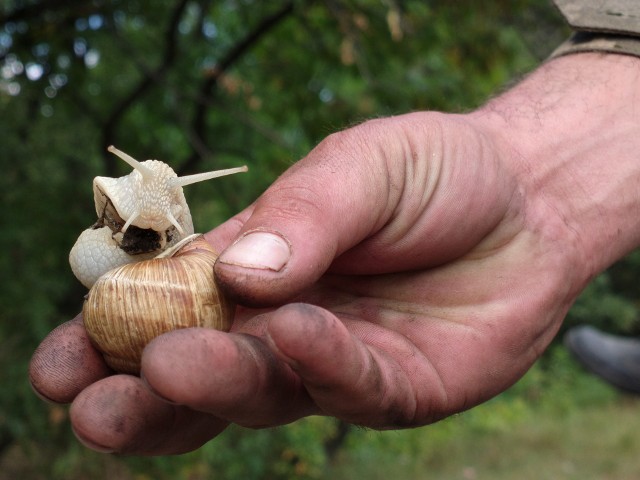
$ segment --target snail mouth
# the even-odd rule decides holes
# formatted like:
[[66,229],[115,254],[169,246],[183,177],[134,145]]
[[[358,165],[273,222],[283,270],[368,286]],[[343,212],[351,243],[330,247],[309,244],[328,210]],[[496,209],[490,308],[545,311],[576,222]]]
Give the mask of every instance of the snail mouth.
[[124,233],[121,231],[126,222],[120,216],[109,198],[104,194],[104,207],[100,216],[96,222],[91,228],[95,229],[102,228],[106,226],[112,231],[112,237],[117,244],[119,248],[129,255],[138,255],[162,251],[172,240],[176,230],[173,226],[165,231],[159,232],[152,229],[144,229],[131,224]]
[[142,229],[131,225],[123,235],[122,239],[119,243],[119,247],[128,254],[134,255],[158,251],[164,248],[168,240],[162,237],[161,233],[151,229]]

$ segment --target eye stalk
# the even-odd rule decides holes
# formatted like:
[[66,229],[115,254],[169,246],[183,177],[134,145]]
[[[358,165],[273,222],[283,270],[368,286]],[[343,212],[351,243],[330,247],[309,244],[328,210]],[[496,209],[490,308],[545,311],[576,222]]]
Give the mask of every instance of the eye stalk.
[[[249,167],[245,166],[219,170],[179,177],[170,180],[170,182],[175,188],[182,187],[196,183],[216,178],[233,174],[247,172]],[[154,177],[154,172],[142,163],[111,145],[106,149],[110,152],[114,154],[123,160],[142,175],[144,181],[151,181]]]
[[129,155],[119,150],[112,145],[107,148],[109,152],[114,154],[124,161],[137,171],[142,175],[144,181],[150,181],[153,179],[154,175],[153,171]]
[[202,173],[179,177],[171,180],[171,183],[178,187],[182,187],[203,181],[233,174],[247,172],[249,167],[245,166],[226,169]]
[[[149,194],[149,198],[159,197],[159,177],[165,176],[166,188],[171,190],[180,189],[185,186],[219,177],[249,171],[247,166],[226,169],[196,174],[180,177],[176,176],[172,169],[168,169],[171,173],[165,172],[164,169],[152,168],[144,164],[152,162],[140,162],[111,145],[106,149],[120,158],[141,174],[143,186],[143,190],[147,190],[147,186],[155,191]],[[169,208],[163,208],[163,217],[172,224],[181,235],[184,234],[184,230]],[[121,230],[123,233],[139,218],[145,214],[140,207],[132,212]],[[152,201],[148,209],[157,209],[165,201]],[[165,195],[169,196],[170,192],[164,192]]]

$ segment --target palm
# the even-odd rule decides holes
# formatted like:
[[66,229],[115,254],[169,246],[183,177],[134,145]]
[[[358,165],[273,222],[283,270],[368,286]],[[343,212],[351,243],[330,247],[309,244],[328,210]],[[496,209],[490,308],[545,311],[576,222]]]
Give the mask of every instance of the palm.
[[[356,342],[365,347],[353,365],[359,368],[368,361],[376,361],[378,375],[354,383],[344,382],[350,387],[357,384],[361,391],[327,392],[323,385],[300,382],[319,412],[338,416],[348,421],[373,427],[413,425],[430,422],[479,403],[509,386],[532,364],[554,335],[573,298],[564,280],[566,272],[560,272],[552,249],[524,227],[516,228],[512,225],[500,225],[484,241],[454,261],[432,269],[391,274],[369,275],[329,274],[294,300],[321,307],[341,321]],[[328,332],[319,331],[312,335],[300,335],[310,340],[295,348],[322,363],[321,369],[328,370],[332,359],[336,370],[344,372],[346,362],[342,356],[317,353],[315,345],[323,345]],[[260,321],[256,322],[252,310],[245,310],[234,330],[260,335],[268,327]],[[262,321],[271,318],[262,312]],[[385,402],[388,409],[380,409]]]

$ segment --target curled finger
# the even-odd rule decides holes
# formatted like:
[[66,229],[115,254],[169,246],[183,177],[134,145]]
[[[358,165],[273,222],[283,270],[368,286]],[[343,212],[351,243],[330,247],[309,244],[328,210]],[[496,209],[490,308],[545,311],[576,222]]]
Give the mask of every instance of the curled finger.
[[433,421],[442,409],[446,399],[439,377],[430,362],[403,337],[383,328],[376,329],[369,324],[358,335],[359,325],[355,320],[348,328],[345,322],[323,308],[306,304],[291,304],[278,310],[268,327],[268,338],[273,350],[299,375],[309,395],[324,414],[334,416],[348,422],[375,428],[391,428],[415,426]]
[[205,413],[193,411],[185,407],[172,405],[161,400],[151,392],[140,378],[127,375],[115,375],[95,383],[84,390],[74,401],[71,407],[70,414],[73,430],[76,435],[83,444],[97,451],[142,455],[163,455],[184,453],[196,449],[221,432],[226,428],[228,423]]
[[171,402],[209,413],[241,425],[253,428],[285,424],[315,412],[314,407],[298,377],[287,364],[278,359],[261,338],[252,335],[235,333],[229,334],[210,329],[195,328],[175,331],[158,337],[145,348],[142,363],[142,370],[145,380],[157,395]]

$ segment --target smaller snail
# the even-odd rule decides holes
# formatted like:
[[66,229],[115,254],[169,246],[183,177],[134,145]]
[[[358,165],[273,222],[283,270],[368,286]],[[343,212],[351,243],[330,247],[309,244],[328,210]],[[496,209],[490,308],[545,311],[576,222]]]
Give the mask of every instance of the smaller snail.
[[83,313],[85,328],[94,346],[103,353],[108,365],[118,372],[139,374],[141,354],[146,344],[154,338],[171,330],[198,326],[226,330],[230,328],[235,306],[221,294],[215,282],[213,268],[217,255],[202,235],[195,234],[189,209],[182,191],[183,186],[229,174],[247,171],[247,166],[180,177],[165,163],[155,160],[140,162],[113,147],[108,148],[135,169],[130,174],[119,178],[96,177],[93,182],[94,198],[98,221],[80,235],[70,253],[70,263],[75,276],[90,289],[85,298]]

